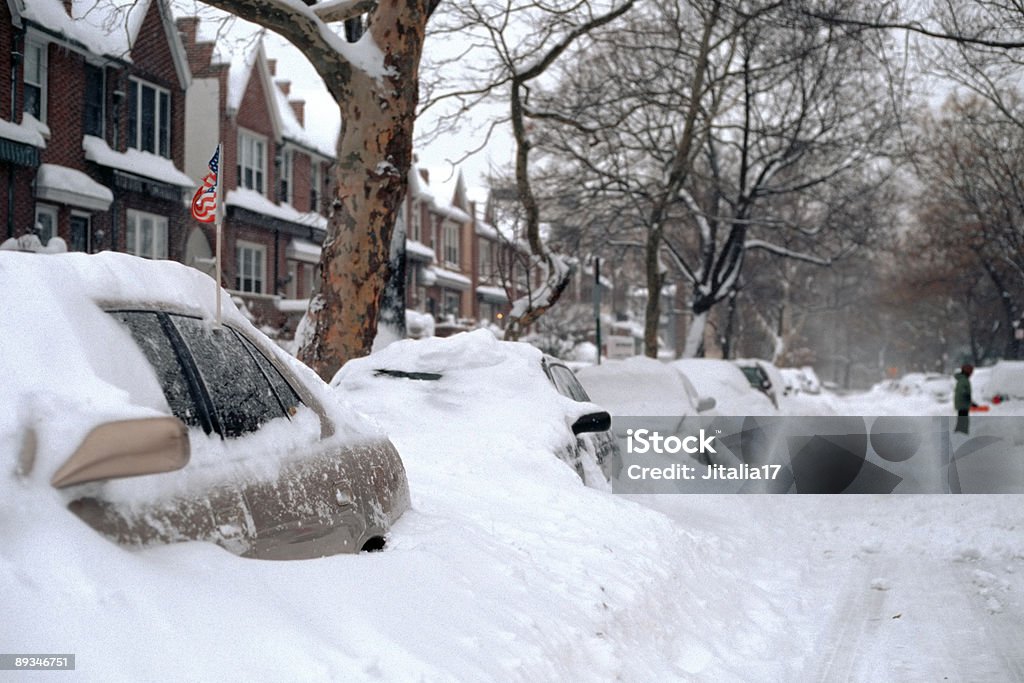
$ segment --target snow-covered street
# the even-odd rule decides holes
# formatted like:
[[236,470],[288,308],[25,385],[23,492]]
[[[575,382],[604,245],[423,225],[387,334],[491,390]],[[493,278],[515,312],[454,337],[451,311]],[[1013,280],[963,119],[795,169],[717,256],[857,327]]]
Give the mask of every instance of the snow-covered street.
[[[75,652],[77,680],[406,680],[955,681],[1021,681],[1020,637],[1024,628],[1024,509],[1019,496],[792,496],[694,495],[618,496],[584,487],[576,475],[530,435],[497,443],[493,433],[503,423],[490,404],[442,421],[419,419],[408,392],[393,390],[361,405],[386,427],[406,462],[414,507],[398,521],[385,552],[280,563],[240,559],[212,545],[188,543],[134,552],[111,545],[68,513],[49,491],[5,477],[0,505],[0,578],[8,617],[0,626],[0,640],[7,651]],[[517,424],[531,421],[525,409]]]

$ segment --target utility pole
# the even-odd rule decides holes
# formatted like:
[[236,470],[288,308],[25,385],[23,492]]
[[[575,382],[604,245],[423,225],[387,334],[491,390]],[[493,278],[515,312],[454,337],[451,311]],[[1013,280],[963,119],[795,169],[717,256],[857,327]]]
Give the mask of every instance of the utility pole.
[[595,256],[594,259],[594,285],[593,294],[594,312],[596,332],[595,336],[597,351],[597,364],[601,365],[601,350],[602,346],[601,331],[601,293],[600,270],[600,258]]

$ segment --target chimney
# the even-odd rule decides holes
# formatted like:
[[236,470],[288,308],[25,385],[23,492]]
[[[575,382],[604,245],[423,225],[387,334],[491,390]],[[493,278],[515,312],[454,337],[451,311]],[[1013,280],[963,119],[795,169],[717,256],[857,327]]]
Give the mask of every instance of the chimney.
[[[186,47],[193,46],[196,42],[198,25],[200,21],[198,17],[181,17],[176,22],[177,28],[182,37],[183,42]],[[71,0],[65,0],[66,3]]]
[[429,171],[425,168],[419,168],[419,173],[422,179],[429,185]]
[[305,100],[290,100],[289,103],[300,125],[304,127],[304,110]]
[[274,81],[286,97],[290,94],[290,88],[291,82],[287,80]]
[[271,77],[276,76],[276,69],[277,59],[268,59],[267,61],[268,67]]

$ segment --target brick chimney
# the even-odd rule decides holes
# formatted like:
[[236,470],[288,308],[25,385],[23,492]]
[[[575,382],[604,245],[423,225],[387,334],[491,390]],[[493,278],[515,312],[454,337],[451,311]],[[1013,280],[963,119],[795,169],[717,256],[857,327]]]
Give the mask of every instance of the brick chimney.
[[[176,25],[186,48],[195,45],[197,38],[197,31],[200,19],[198,17],[183,17],[176,20]],[[65,0],[66,3],[71,0]]]
[[271,77],[276,76],[276,71],[277,59],[268,59],[267,61],[268,67]]
[[419,168],[419,173],[422,179],[429,185],[429,171],[425,168]]
[[276,84],[286,97],[290,94],[290,88],[291,82],[288,80],[279,80],[275,82]]
[[305,100],[290,100],[289,103],[300,125],[304,126],[304,112]]

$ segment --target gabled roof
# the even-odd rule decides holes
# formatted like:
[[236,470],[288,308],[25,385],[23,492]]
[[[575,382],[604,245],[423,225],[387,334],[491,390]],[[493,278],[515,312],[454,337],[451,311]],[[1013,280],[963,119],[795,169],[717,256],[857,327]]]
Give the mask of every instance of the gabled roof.
[[274,138],[278,141],[282,140],[284,129],[281,112],[275,94],[279,89],[273,81],[261,36],[261,37],[243,58],[231,60],[228,76],[227,107],[231,113],[238,112],[254,76],[260,79],[266,99],[266,106],[270,116]]
[[191,77],[186,54],[166,0],[72,0],[70,16],[66,11],[62,0],[7,0],[15,26],[32,25],[41,31],[63,40],[67,45],[94,55],[109,57],[131,64],[131,51],[138,41],[139,33],[152,6],[156,5],[171,51],[179,80],[183,89],[188,87]]

